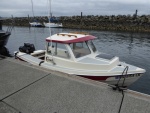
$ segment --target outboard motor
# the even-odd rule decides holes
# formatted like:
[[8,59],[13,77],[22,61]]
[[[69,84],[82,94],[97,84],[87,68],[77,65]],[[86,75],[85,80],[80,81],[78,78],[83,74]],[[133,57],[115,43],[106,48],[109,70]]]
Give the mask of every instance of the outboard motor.
[[29,54],[34,52],[35,50],[34,44],[26,43],[24,43],[24,46],[20,46],[19,49],[20,52],[23,52]]

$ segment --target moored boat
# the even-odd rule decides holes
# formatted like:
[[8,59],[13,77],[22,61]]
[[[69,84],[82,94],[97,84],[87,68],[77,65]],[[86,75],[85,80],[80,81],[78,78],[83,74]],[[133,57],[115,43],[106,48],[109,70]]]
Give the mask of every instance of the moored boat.
[[[46,23],[46,22],[43,23],[45,27],[55,28],[59,28],[63,27],[62,23],[59,23],[59,19],[55,17],[51,17],[49,21],[49,22]],[[51,16],[52,16],[52,15],[51,14]]]
[[45,27],[55,28],[59,28],[63,27],[62,23],[44,23],[46,22],[43,23]]
[[43,27],[43,25],[39,22],[37,20],[33,20],[35,21],[29,22],[29,23],[31,27]]
[[111,84],[121,86],[128,86],[140,78],[145,72],[145,70],[143,69],[120,61],[118,57],[103,53],[98,51],[94,45],[93,40],[97,37],[84,33],[59,33],[46,38],[46,50],[35,50],[34,46],[29,44],[24,44],[26,45],[19,48],[20,52],[15,52],[16,59],[17,58],[30,63],[34,65],[41,66],[41,67],[66,73],[83,77],[90,79],[108,83],[109,84]]
[[0,47],[4,47],[6,45],[10,35],[11,35],[11,32],[9,31],[4,31],[2,28],[2,21],[4,20],[0,19]]

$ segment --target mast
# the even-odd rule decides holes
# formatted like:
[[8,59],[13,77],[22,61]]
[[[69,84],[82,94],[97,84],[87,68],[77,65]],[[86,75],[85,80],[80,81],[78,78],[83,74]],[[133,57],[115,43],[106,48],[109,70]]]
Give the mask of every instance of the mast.
[[[51,36],[51,31],[50,24],[51,12],[51,0],[49,0],[49,10],[48,14],[49,26],[50,38]],[[51,44],[52,46],[52,41]]]
[[32,7],[32,11],[33,17],[34,19],[34,10],[33,5],[33,1],[31,0]]

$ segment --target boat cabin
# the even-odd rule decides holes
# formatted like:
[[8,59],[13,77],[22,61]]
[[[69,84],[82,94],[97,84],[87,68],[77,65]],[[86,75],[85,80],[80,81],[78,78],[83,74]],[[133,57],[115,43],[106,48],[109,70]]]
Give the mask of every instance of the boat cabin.
[[47,44],[46,52],[45,56],[45,60],[46,59],[52,56],[68,59],[75,60],[91,54],[91,53],[95,53],[97,51],[92,41],[92,40],[96,38],[96,37],[90,35],[84,34],[67,33],[59,33],[61,34],[56,34],[50,37],[46,38]]

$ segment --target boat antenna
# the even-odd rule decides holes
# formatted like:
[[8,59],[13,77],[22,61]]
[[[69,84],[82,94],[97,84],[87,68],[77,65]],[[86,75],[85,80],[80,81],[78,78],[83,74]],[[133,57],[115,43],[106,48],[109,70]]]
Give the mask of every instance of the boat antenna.
[[[33,20],[32,21],[36,20],[35,19],[34,10],[33,4],[33,0],[31,0],[32,8]],[[36,37],[35,26],[34,28],[34,37],[35,47],[37,47]]]
[[51,13],[51,0],[49,0],[49,9],[48,13],[49,25],[49,29],[51,42],[51,47],[50,45],[52,57],[51,62],[52,60],[53,65],[55,65],[55,62],[53,60],[53,55],[52,48],[52,44],[51,31],[50,23]]
[[51,48],[52,46],[52,45],[51,32],[50,22],[51,14],[51,0],[49,0],[49,9],[48,14],[49,26],[49,34],[50,32],[49,36],[50,34],[51,44]]

